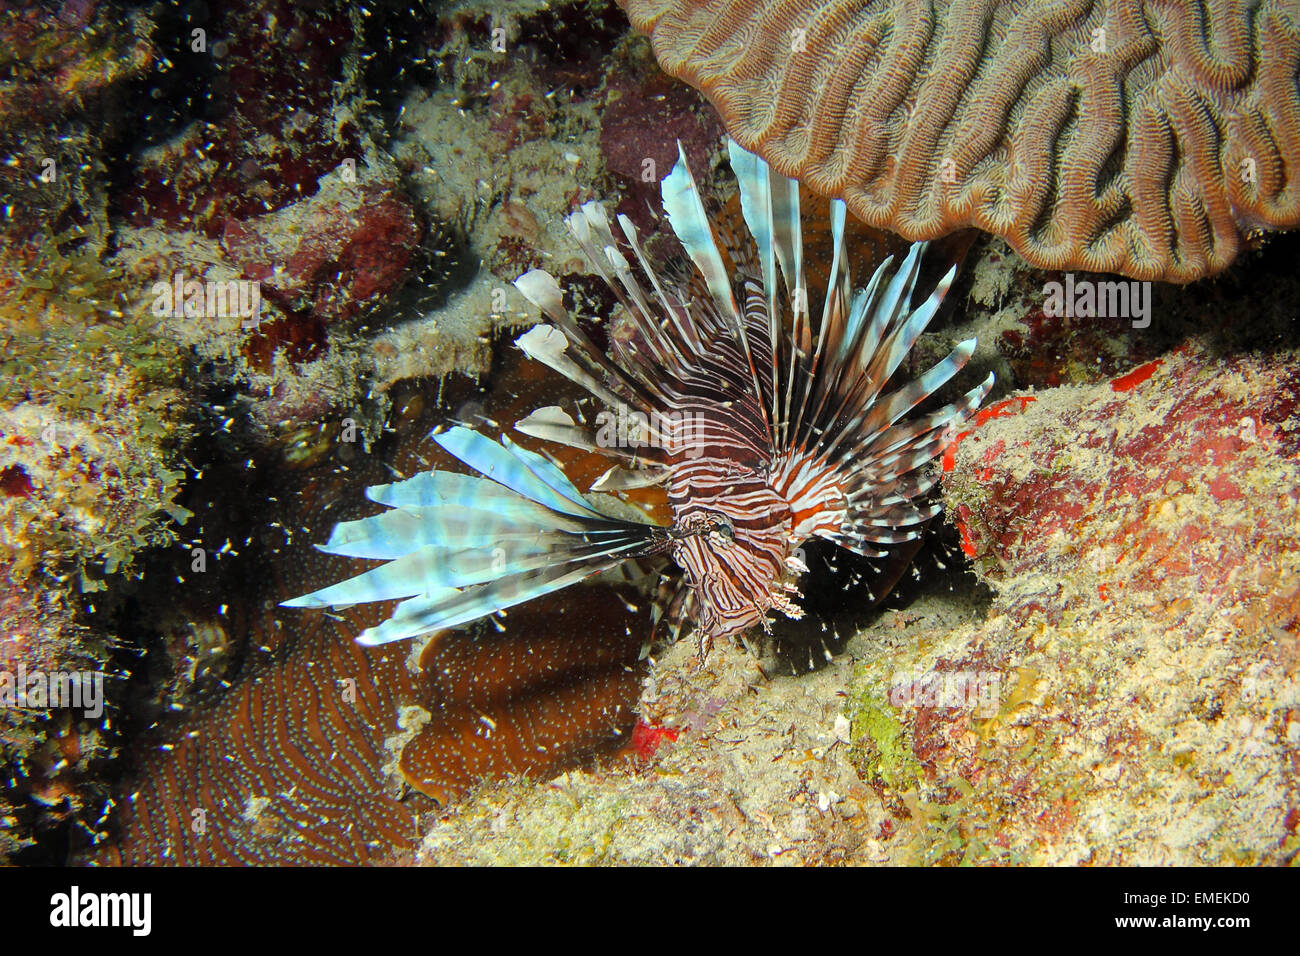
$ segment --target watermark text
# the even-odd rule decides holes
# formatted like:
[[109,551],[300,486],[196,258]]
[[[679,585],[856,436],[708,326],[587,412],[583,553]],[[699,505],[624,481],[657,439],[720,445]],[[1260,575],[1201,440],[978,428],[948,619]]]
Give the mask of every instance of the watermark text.
[[24,661],[19,663],[16,671],[0,670],[0,707],[15,707],[39,709],[81,709],[86,719],[97,719],[102,715],[104,707],[103,686],[103,673],[99,671],[58,671],[28,670]]
[[1131,319],[1133,329],[1145,329],[1151,325],[1151,283],[1147,281],[1115,280],[1111,281],[1077,280],[1073,273],[1065,273],[1065,283],[1052,281],[1045,284],[1043,290],[1045,297],[1043,311],[1046,316],[1061,318],[1090,317]]

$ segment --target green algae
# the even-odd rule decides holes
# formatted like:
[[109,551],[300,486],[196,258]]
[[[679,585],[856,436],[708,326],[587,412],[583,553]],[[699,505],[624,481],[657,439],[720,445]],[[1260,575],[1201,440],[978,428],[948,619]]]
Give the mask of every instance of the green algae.
[[896,790],[905,790],[915,786],[921,768],[913,753],[910,737],[891,706],[868,690],[862,690],[852,701],[849,713],[850,721],[850,741],[857,764],[867,782],[877,782]]
[[175,524],[187,521],[190,512],[177,502],[185,472],[175,467],[180,447],[190,432],[187,420],[190,401],[183,387],[187,358],[140,302],[133,304],[121,271],[100,261],[103,237],[92,227],[69,249],[69,234],[49,238],[43,247],[40,270],[0,304],[0,401],[8,443],[1,465],[21,469],[33,486],[30,494],[5,498],[6,549],[12,577],[21,578],[39,562],[58,574],[70,572],[83,592],[103,589],[102,577],[128,569],[139,550],[175,541]]

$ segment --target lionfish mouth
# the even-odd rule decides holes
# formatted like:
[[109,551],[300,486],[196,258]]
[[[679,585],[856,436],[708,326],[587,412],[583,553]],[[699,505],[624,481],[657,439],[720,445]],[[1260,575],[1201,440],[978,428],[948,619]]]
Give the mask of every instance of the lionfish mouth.
[[799,616],[793,577],[803,570],[797,546],[816,536],[868,557],[883,556],[889,546],[913,539],[940,508],[927,497],[936,480],[930,464],[983,401],[994,381],[991,375],[956,401],[928,414],[909,414],[964,367],[976,345],[968,339],[922,376],[886,394],[885,387],[937,310],[955,275],[954,265],[925,300],[911,307],[925,244],[915,243],[896,270],[887,258],[863,289],[853,291],[844,245],[845,205],[831,203],[833,250],[826,293],[815,318],[805,283],[798,186],[731,142],[730,156],[751,241],[718,243],[684,154],[662,184],[663,210],[695,270],[684,279],[670,279],[651,268],[629,218],[618,215],[619,242],[601,205],[588,202],[566,219],[572,235],[619,302],[631,333],[612,337],[609,354],[595,345],[564,306],[558,282],[543,270],[530,271],[514,284],[548,319],[516,340],[523,352],[579,385],[611,410],[654,425],[634,442],[580,425],[558,406],[540,408],[514,426],[526,435],[606,455],[615,461],[590,492],[663,485],[674,514],[670,528],[616,517],[589,502],[554,462],[501,436],[499,442],[461,425],[431,436],[477,475],[434,470],[366,492],[388,511],[338,524],[321,551],[386,562],[355,577],[284,603],[288,607],[321,607],[400,599],[391,617],[357,637],[365,645],[416,637],[493,614],[646,555],[666,554],[683,569],[676,591],[660,589],[672,632],[693,623],[704,654],[713,640],[767,623],[771,611]]
[[704,512],[686,516],[668,527],[652,527],[649,546],[636,556],[648,556],[671,551],[690,537],[707,537],[712,545],[719,547],[735,543],[735,526],[729,517],[717,512]]

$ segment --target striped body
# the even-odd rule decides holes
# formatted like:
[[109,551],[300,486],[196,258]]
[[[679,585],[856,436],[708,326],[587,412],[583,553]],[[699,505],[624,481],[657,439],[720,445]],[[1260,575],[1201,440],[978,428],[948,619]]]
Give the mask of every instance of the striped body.
[[725,458],[704,457],[684,463],[668,482],[668,494],[676,525],[686,527],[703,516],[722,515],[728,519],[731,534],[716,531],[684,538],[670,552],[697,593],[708,597],[699,603],[699,626],[711,639],[746,629],[762,621],[770,609],[790,610],[792,606],[778,582],[787,576],[786,561],[793,546],[791,539],[792,526],[790,503],[774,489],[764,471],[747,472],[736,468]]
[[976,409],[992,385],[992,375],[952,404],[924,415],[908,414],[962,368],[975,348],[969,340],[924,375],[887,393],[886,387],[947,293],[955,268],[913,309],[923,244],[916,244],[894,272],[886,260],[863,289],[853,293],[844,249],[844,204],[832,203],[833,259],[821,308],[812,308],[804,278],[798,187],[732,143],[731,154],[749,235],[719,244],[684,156],[662,185],[664,210],[694,271],[683,280],[660,277],[646,260],[630,220],[618,216],[619,240],[601,206],[589,202],[567,219],[574,238],[618,299],[608,354],[593,343],[566,308],[556,279],[537,269],[515,283],[549,320],[516,340],[525,353],[577,383],[606,406],[608,417],[600,428],[578,423],[558,406],[539,409],[514,426],[524,434],[607,455],[616,462],[591,489],[610,492],[656,484],[664,486],[674,517],[670,528],[616,518],[596,509],[549,459],[457,426],[433,438],[483,477],[435,471],[368,491],[373,500],[397,510],[337,526],[324,550],[390,562],[349,580],[288,603],[315,607],[403,597],[391,618],[359,639],[374,644],[458,625],[568,585],[631,558],[666,553],[685,573],[664,602],[674,630],[693,622],[702,654],[716,638],[736,635],[780,612],[795,616],[801,543],[818,536],[869,557],[914,537],[939,508],[926,498],[935,480],[929,464]]

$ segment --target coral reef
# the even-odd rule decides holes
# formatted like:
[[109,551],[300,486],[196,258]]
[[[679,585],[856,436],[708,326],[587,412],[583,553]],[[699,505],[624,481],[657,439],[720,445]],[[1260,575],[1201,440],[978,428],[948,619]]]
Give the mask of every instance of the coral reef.
[[420,654],[419,705],[432,716],[402,748],[399,765],[403,779],[444,806],[488,778],[521,774],[545,780],[626,744],[636,722],[634,710],[641,690],[637,657],[649,631],[649,600],[634,590],[595,585],[562,600],[555,596],[512,610],[497,634],[447,633],[431,639]]
[[987,340],[1000,383],[1017,388],[1048,388],[1070,383],[1092,382],[1112,377],[1124,369],[1152,359],[1178,341],[1187,328],[1174,318],[1197,294],[1184,287],[1146,285],[1148,315],[1145,320],[1130,314],[1050,315],[1049,291],[1056,286],[1105,288],[1115,284],[1113,277],[1092,273],[1047,273],[1031,268],[999,239],[977,245],[970,275],[969,299],[959,321]]
[[123,837],[105,842],[90,859],[98,864],[355,864],[390,861],[415,831],[414,810],[399,801],[400,785],[386,774],[386,737],[398,735],[399,700],[411,691],[402,651],[366,652],[349,639],[357,622],[346,617],[299,634],[275,666],[256,671],[225,693],[216,704],[191,717],[181,732],[141,739],[132,758],[139,775],[111,822]]
[[820,193],[845,198],[855,216],[913,239],[936,237],[970,224],[1006,238],[1030,263],[1049,269],[1075,268],[1185,283],[1228,266],[1250,231],[1300,226],[1296,165],[1300,160],[1299,17],[1289,4],[1120,2],[1069,7],[1020,1],[956,0],[931,5],[882,0],[865,5],[834,0],[815,4],[725,1],[623,0],[634,26],[649,33],[662,68],[705,92],[738,142]]
[[6,6],[0,17],[0,130],[29,127],[33,120],[52,121],[90,106],[104,106],[103,99],[119,95],[124,79],[139,75],[155,63],[156,52],[148,37],[153,25],[145,13],[134,10],[126,24],[114,24],[115,11],[94,1],[64,5],[56,17],[37,7]]
[[[4,663],[109,671],[110,716],[91,726],[27,710],[5,709],[6,852],[39,835],[51,860],[105,826],[103,791],[119,769],[105,759],[171,711],[212,710],[192,726],[231,726],[219,704],[232,684],[252,694],[259,645],[273,645],[269,635],[216,609],[243,605],[190,568],[193,551],[229,562],[231,517],[209,513],[207,483],[186,489],[187,474],[227,474],[230,460],[299,478],[327,459],[357,465],[345,429],[366,449],[379,437],[392,393],[409,394],[403,380],[488,371],[493,333],[523,318],[502,296],[521,265],[553,254],[546,228],[578,199],[606,190],[597,105],[627,26],[612,4],[516,4],[485,14],[466,9],[378,11],[373,19],[337,2],[306,8],[269,1],[131,13],[95,3],[4,13],[6,69],[0,139],[13,154],[0,170],[7,209],[0,266],[5,365],[1,477],[7,625]],[[180,292],[159,308],[159,288],[186,290],[192,282],[204,290],[256,286],[261,301],[256,316],[183,307]],[[396,83],[368,48],[391,37],[402,35],[401,52],[434,66]],[[184,602],[155,599],[159,581],[174,581],[192,594]],[[486,193],[475,184],[487,169],[510,172]],[[388,99],[396,119],[386,130],[371,95]],[[160,793],[171,793],[166,767],[152,765]],[[494,23],[507,25],[508,52],[497,48]],[[125,829],[153,827],[143,806]],[[413,276],[419,290],[398,296]],[[441,176],[429,190],[425,169]]]
[[[431,467],[434,447],[424,437],[446,412],[409,383],[399,387],[390,437],[367,454],[338,427],[304,438],[290,460],[274,445],[248,464],[226,460],[190,487],[188,500],[196,512],[185,548],[158,555],[148,572],[177,584],[141,601],[160,634],[150,652],[148,681],[168,688],[168,695],[122,756],[115,803],[86,859],[99,864],[274,863],[350,864],[389,861],[414,852],[417,820],[496,775],[550,775],[613,754],[630,736],[640,684],[637,656],[649,630],[648,600],[626,585],[585,585],[566,601],[513,610],[500,624],[484,624],[480,632],[436,635],[425,649],[395,644],[385,652],[360,648],[354,636],[383,618],[386,606],[307,616],[277,607],[279,601],[336,578],[341,564],[359,572],[366,563],[330,558],[299,545],[367,507],[360,489],[394,473]],[[515,404],[537,402],[536,393],[471,388],[463,381],[444,390],[447,406],[503,418]],[[232,493],[241,500],[252,494],[280,502],[273,527],[254,511],[232,527]],[[213,539],[231,533],[244,543],[233,554]],[[213,553],[201,573],[193,571],[195,548]],[[275,490],[291,479],[298,491],[278,498]],[[513,355],[504,380],[519,382]]]
[[145,295],[157,285],[258,286],[258,299],[247,314],[229,308],[203,311],[201,321],[178,308],[166,331],[241,386],[243,401],[261,428],[296,427],[330,410],[355,405],[363,394],[361,382],[371,362],[350,326],[386,302],[414,270],[425,235],[424,221],[406,194],[392,162],[370,137],[370,125],[359,115],[365,95],[355,54],[362,40],[356,18],[341,4],[327,3],[309,13],[277,1],[263,5],[219,4],[197,32],[194,70],[211,73],[203,117],[183,116],[181,130],[134,150],[113,202],[118,224],[115,259]]
[[642,703],[649,728],[671,720],[652,759],[594,774],[574,771],[549,783],[490,787],[437,820],[427,821],[417,860],[428,865],[458,863],[529,865],[556,862],[587,864],[748,864],[766,862],[781,864],[848,862],[852,857],[846,848],[859,840],[852,822],[873,795],[857,781],[843,738],[847,727],[835,684],[844,677],[838,664],[794,680],[766,677],[757,662],[743,653],[719,651],[697,668],[689,642],[681,642],[658,657]]
[[652,65],[650,50],[642,44],[629,45],[627,60],[617,65],[605,76],[604,96],[600,112],[600,146],[606,169],[623,194],[616,211],[628,215],[647,237],[661,224],[648,213],[659,205],[659,182],[677,161],[680,145],[693,169],[706,170],[720,161],[718,146],[725,135],[717,115],[698,94],[685,85],[673,81]]
[[327,324],[357,316],[400,282],[423,233],[409,202],[377,176],[351,176],[345,171],[322,175],[318,192],[311,198],[254,219],[230,219],[221,238],[224,251],[245,277],[261,282],[262,294],[279,303],[288,314],[304,313],[318,323]]
[[[658,71],[673,14],[639,37],[605,0],[369,4],[256,2],[137,6],[80,0],[0,10],[0,680],[20,666],[104,675],[105,711],[94,718],[66,708],[0,706],[0,858],[13,862],[538,863],[1293,863],[1300,806],[1297,604],[1296,236],[1255,233],[1295,224],[1295,22],[1280,3],[1166,4],[1118,5],[1092,5],[1042,34],[1041,56],[1021,55],[1040,4],[991,5],[985,60],[967,62],[962,95],[927,80],[857,97],[897,163],[867,177],[858,205],[903,230],[982,222],[1050,271],[1026,263],[1002,238],[979,238],[908,374],[977,336],[976,377],[995,370],[1001,390],[941,463],[951,525],[932,529],[953,551],[923,549],[919,581],[899,559],[864,586],[860,569],[817,570],[823,605],[802,624],[698,663],[689,645],[657,646],[638,664],[649,598],[643,582],[609,581],[422,649],[363,651],[351,639],[385,610],[288,618],[273,603],[339,578],[345,566],[307,551],[370,485],[435,463],[427,429],[445,419],[510,425],[541,404],[590,410],[507,344],[503,332],[533,319],[508,280],[540,266],[600,320],[613,314],[560,227],[577,202],[599,198],[649,236],[666,228],[648,205],[681,140],[704,189],[728,203],[717,117],[702,95]],[[859,27],[839,29],[833,5],[778,5],[771,27],[726,37],[738,65],[768,54],[753,112],[722,118],[827,192],[852,170],[860,133],[794,70],[773,87],[794,27],[806,25],[810,63],[829,30],[863,46],[846,79],[878,89],[894,75],[872,61],[926,26],[916,6],[868,3]],[[1149,328],[1124,315],[1048,315],[1049,284],[1107,282],[1103,268],[1183,280],[1227,265],[1212,282],[1151,288]],[[261,316],[155,314],[153,286],[178,274],[198,282],[261,281]],[[849,222],[857,275],[902,242]],[[804,237],[811,281],[823,285],[831,239],[810,207]],[[821,146],[784,135],[806,105],[823,117]],[[993,74],[1009,57],[1030,67],[1023,89],[1003,89]],[[975,3],[935,3],[942,42]],[[585,488],[607,465],[575,456],[562,465]],[[1105,116],[1122,118],[1114,154],[1096,155]],[[636,493],[622,503],[664,518],[666,502]],[[653,237],[646,252],[657,267],[669,257]],[[1113,63],[1155,50],[1129,73]],[[923,68],[940,50],[917,42]]]
[[[1070,608],[1077,590],[1138,591],[1141,604],[1171,603],[1188,590],[1209,603],[1226,599],[1222,590],[1231,581],[1238,601],[1253,593],[1248,578],[1258,573],[1285,576],[1298,491],[1294,474],[1300,380],[1294,360],[1286,353],[1267,362],[1241,357],[1211,359],[1203,344],[1194,342],[1101,385],[1066,387],[1007,402],[1023,404],[1014,429],[992,410],[988,420],[959,441],[949,460],[965,478],[948,482],[947,499],[978,564],[998,584],[1002,598],[1023,587],[1031,594],[1040,576],[1054,578],[1069,590],[1035,606],[1057,615]],[[1060,561],[1097,565],[1094,576],[1063,575]],[[1068,446],[1053,446],[1054,436],[1070,434]],[[1200,540],[1213,550],[1213,561],[1200,552]],[[1035,603],[1028,596],[1010,606]]]
[[[85,610],[113,599],[101,593],[113,582],[138,572],[137,555],[142,549],[169,545],[189,515],[179,500],[185,472],[180,450],[189,435],[190,396],[181,388],[184,363],[176,343],[160,333],[160,322],[135,302],[134,289],[118,266],[108,261],[109,231],[104,185],[82,172],[96,168],[76,155],[80,148],[94,152],[100,142],[87,113],[62,126],[25,135],[18,115],[5,118],[16,125],[0,133],[21,140],[5,171],[4,206],[11,213],[0,241],[0,599],[0,674],[104,674],[116,636],[86,626]],[[110,713],[75,719],[71,711],[7,705],[0,709],[0,760],[11,769],[0,806],[6,826],[0,853],[16,852],[49,827],[91,824],[101,813],[91,764],[114,753]],[[112,72],[95,103],[102,108],[127,74]],[[66,70],[95,70],[70,54]],[[98,45],[76,56],[97,57]],[[39,111],[24,118],[44,122]]]
[[993,596],[960,602],[932,589],[881,615],[848,642],[845,652],[814,673],[782,677],[767,658],[718,655],[695,671],[677,646],[658,659],[642,699],[643,721],[680,730],[641,771],[570,775],[548,786],[492,789],[428,826],[419,857],[423,862],[580,862],[1129,863],[1281,863],[1296,854],[1300,793],[1295,786],[1300,722],[1295,634],[1300,612],[1300,539],[1296,533],[1300,365],[1295,354],[1220,360],[1195,340],[1162,361],[1096,385],[1063,387],[997,404],[954,450],[945,492]]
[[[961,815],[963,828],[995,846],[1049,861],[1200,863],[1280,862],[1295,854],[1297,842],[1295,634],[1300,613],[1300,539],[1296,527],[1300,369],[1295,353],[1223,358],[1194,339],[1174,353],[1103,384],[1055,389],[1015,414],[989,421],[960,443],[946,497],[981,574],[998,589],[990,618],[979,630],[950,644],[955,667],[975,661],[1017,677],[996,718],[981,727],[948,720],[932,729],[931,758],[918,752],[922,773],[941,778],[977,760]],[[978,760],[981,748],[1007,752],[1020,745],[1018,761]],[[990,797],[1014,790],[1019,804],[1001,809]]]
[[[531,609],[508,622],[501,635],[448,635],[430,642],[417,667],[407,646],[363,650],[352,638],[379,618],[356,610],[325,618],[285,636],[279,652],[260,661],[212,703],[139,740],[129,756],[134,766],[109,836],[87,859],[102,865],[259,863],[336,865],[391,862],[415,851],[418,820],[491,778],[519,775],[548,777],[613,752],[628,740],[640,684],[634,664],[647,623],[626,594],[604,586],[584,587],[566,606]],[[268,637],[278,621],[253,619],[253,637]],[[407,796],[404,783],[433,799]]]
[[[124,12],[115,5],[91,2],[2,11],[4,62],[0,101],[0,193],[6,220],[0,239],[0,337],[4,348],[0,402],[0,558],[5,593],[0,672],[94,675],[104,678],[109,707],[93,717],[9,702],[3,707],[4,852],[16,852],[38,838],[51,856],[103,823],[105,772],[119,745],[126,688],[136,682],[128,652],[139,636],[103,623],[139,586],[143,552],[174,546],[191,512],[181,503],[196,422],[217,423],[202,401],[229,380],[199,372],[193,358],[236,355],[259,334],[218,316],[208,322],[155,308],[156,281],[238,279],[215,241],[188,230],[237,192],[258,205],[268,198],[225,180],[216,160],[232,141],[282,144],[273,161],[302,146],[276,115],[263,115],[267,129],[256,130],[251,112],[292,103],[294,95],[279,88],[271,98],[211,95],[205,99],[227,122],[205,144],[191,114],[169,150],[132,152],[165,131],[170,78],[196,73],[233,50],[227,66],[241,69],[240,37],[260,36],[265,21],[255,17],[238,31],[237,15],[221,24],[228,40],[207,45],[198,29],[193,41],[203,51],[172,73],[180,24],[166,7]],[[344,395],[354,396],[362,386],[347,362],[337,362],[325,373]],[[324,97],[315,102],[329,125],[334,76],[311,76]],[[141,156],[170,157],[167,173],[139,178]],[[274,166],[288,198],[304,195],[281,164]],[[195,206],[164,203],[166,189]],[[145,188],[157,205],[133,204]],[[300,121],[312,104],[296,101]],[[300,413],[307,401],[283,402]]]

